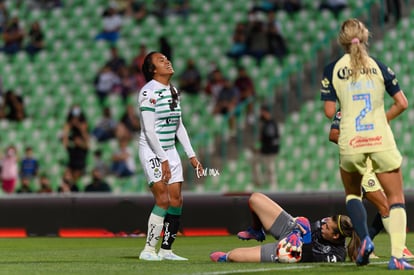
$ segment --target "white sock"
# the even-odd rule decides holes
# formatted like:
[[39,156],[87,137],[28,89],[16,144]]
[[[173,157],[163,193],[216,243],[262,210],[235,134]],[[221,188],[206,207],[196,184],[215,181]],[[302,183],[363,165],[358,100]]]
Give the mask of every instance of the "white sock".
[[154,252],[162,231],[163,227],[164,217],[159,216],[154,214],[152,212],[149,218],[148,225],[147,239],[146,244],[144,250]]

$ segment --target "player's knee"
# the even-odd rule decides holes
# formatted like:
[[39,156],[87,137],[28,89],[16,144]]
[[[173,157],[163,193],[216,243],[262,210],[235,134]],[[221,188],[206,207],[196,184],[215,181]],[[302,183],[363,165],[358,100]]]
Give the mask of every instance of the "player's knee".
[[164,209],[167,209],[170,204],[169,197],[168,198],[168,193],[164,193],[166,194],[159,194],[155,199],[156,205]]
[[252,193],[249,198],[249,204],[252,205],[259,200],[262,195],[260,193],[254,192],[256,193]]
[[178,207],[182,206],[183,202],[182,196],[177,196],[179,197],[170,197],[169,200],[169,205],[174,207]]

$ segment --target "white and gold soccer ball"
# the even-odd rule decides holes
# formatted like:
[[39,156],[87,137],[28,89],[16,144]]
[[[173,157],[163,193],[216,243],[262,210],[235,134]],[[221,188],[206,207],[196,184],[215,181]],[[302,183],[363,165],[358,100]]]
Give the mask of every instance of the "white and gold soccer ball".
[[300,247],[292,248],[291,244],[289,244],[286,240],[286,238],[280,240],[278,244],[276,253],[278,258],[279,263],[296,263],[300,261],[302,257],[302,247]]

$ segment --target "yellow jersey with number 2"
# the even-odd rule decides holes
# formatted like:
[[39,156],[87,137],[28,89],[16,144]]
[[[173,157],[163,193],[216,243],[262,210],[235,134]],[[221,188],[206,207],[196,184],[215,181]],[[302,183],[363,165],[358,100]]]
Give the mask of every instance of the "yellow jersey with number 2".
[[392,70],[377,60],[370,58],[369,64],[369,68],[361,71],[357,79],[352,79],[352,72],[350,69],[350,55],[346,54],[337,60],[329,64],[325,67],[322,81],[321,94],[321,100],[326,101],[337,101],[341,110],[340,136],[338,142],[340,155],[349,155],[384,151],[396,148],[396,145],[392,131],[387,121],[384,106],[384,95],[386,91],[391,97],[401,90],[400,89],[398,82]]

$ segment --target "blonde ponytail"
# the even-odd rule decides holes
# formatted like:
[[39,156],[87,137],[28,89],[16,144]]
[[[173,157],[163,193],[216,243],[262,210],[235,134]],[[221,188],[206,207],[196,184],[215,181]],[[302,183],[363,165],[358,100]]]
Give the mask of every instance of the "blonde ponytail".
[[342,46],[346,53],[350,55],[351,63],[350,61],[353,82],[357,79],[362,71],[365,74],[370,74],[369,65],[369,55],[367,50],[369,34],[368,30],[362,22],[357,19],[349,19],[343,22],[338,38],[338,43]]

